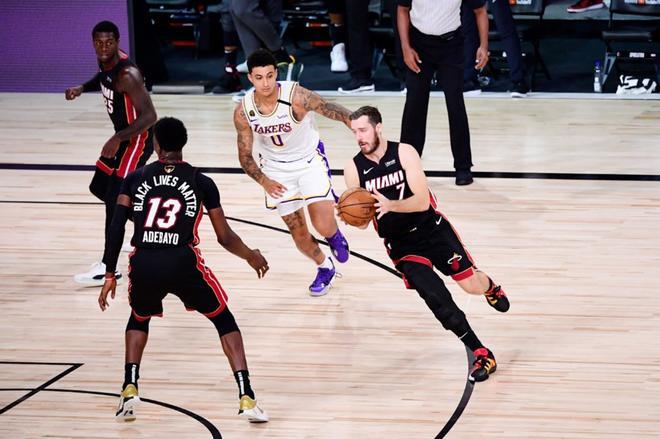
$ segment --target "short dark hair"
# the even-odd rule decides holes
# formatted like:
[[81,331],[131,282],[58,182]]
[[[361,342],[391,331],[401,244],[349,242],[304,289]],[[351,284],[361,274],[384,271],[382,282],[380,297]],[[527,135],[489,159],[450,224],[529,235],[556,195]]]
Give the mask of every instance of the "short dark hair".
[[247,60],[248,72],[251,73],[254,67],[262,67],[272,65],[277,72],[277,62],[275,56],[269,51],[265,49],[261,48],[256,50],[251,54],[249,56]]
[[182,121],[172,117],[163,117],[157,121],[154,127],[154,133],[160,147],[163,151],[181,151],[188,140],[187,135],[187,131]]
[[350,114],[349,117],[350,120],[354,120],[358,119],[363,116],[367,116],[371,125],[375,126],[379,123],[382,123],[382,115],[376,107],[370,106],[362,106],[355,111]]
[[113,33],[116,40],[119,40],[120,35],[118,27],[114,23],[110,21],[101,21],[95,25],[92,31],[92,38],[94,38],[96,33]]

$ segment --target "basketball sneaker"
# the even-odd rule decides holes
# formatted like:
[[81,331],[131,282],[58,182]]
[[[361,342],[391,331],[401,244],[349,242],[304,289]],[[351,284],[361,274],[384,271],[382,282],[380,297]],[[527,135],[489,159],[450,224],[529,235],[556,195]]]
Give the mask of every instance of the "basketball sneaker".
[[347,241],[341,232],[339,228],[338,228],[336,233],[332,237],[326,238],[327,241],[331,249],[331,251],[336,260],[341,263],[345,263],[349,258],[349,247]]
[[131,422],[136,420],[135,408],[139,404],[140,400],[137,388],[132,384],[128,384],[121,393],[118,409],[115,416],[115,420],[118,422]]
[[269,419],[267,413],[260,408],[257,404],[256,400],[254,400],[247,395],[245,395],[240,398],[239,406],[239,410],[238,414],[242,417],[247,419],[250,423],[263,423],[268,422]]
[[345,43],[339,43],[334,45],[332,49],[330,54],[331,62],[331,72],[348,72],[348,64],[346,59],[345,50]]
[[337,274],[333,263],[333,268],[323,268],[321,267],[317,268],[317,274],[315,279],[309,288],[310,294],[312,296],[322,296],[326,294],[330,288],[332,282]]
[[490,374],[494,373],[497,368],[495,357],[489,349],[484,347],[477,349],[473,352],[475,359],[472,367],[470,371],[469,380],[479,382],[487,380]]
[[375,86],[373,80],[369,79],[360,79],[352,78],[348,83],[338,88],[338,92],[344,94],[369,93],[375,92]]
[[501,286],[494,286],[484,294],[489,305],[498,311],[503,313],[508,311],[510,307],[509,301],[505,293],[501,288]]
[[579,0],[578,2],[572,5],[567,8],[567,12],[572,13],[576,13],[583,12],[591,10],[599,9],[605,7],[603,0]]
[[[98,262],[91,265],[89,270],[84,273],[76,274],[74,277],[74,281],[77,283],[88,286],[102,286],[105,281],[106,265],[102,262]],[[123,277],[119,271],[115,271],[115,276],[117,283],[120,284]]]

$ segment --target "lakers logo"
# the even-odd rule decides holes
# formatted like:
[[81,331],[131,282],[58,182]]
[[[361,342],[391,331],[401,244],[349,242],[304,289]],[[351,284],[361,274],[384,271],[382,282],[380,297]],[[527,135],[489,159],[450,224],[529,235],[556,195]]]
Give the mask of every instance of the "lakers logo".
[[165,172],[169,174],[173,172],[175,168],[175,166],[173,165],[166,165],[164,168]]
[[458,270],[460,266],[460,261],[462,260],[462,256],[456,253],[453,253],[453,255],[447,262],[450,267],[452,271],[458,271]]

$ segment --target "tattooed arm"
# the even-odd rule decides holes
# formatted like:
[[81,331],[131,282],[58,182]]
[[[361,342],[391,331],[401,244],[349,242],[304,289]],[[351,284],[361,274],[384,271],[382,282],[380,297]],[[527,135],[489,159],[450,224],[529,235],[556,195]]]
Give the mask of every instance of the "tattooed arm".
[[[330,119],[342,122],[350,129],[350,123],[349,116],[352,112],[341,105],[332,102],[328,102],[316,93],[301,86],[297,85],[295,89],[292,103],[297,119],[301,120],[308,111],[313,111]],[[299,113],[303,117],[298,117]]]
[[261,170],[255,161],[252,154],[253,146],[253,134],[248,121],[241,104],[238,104],[234,112],[234,123],[237,133],[237,140],[239,159],[241,166],[247,175],[263,186],[267,193],[274,198],[279,198],[286,191],[286,187],[276,181],[268,178]]

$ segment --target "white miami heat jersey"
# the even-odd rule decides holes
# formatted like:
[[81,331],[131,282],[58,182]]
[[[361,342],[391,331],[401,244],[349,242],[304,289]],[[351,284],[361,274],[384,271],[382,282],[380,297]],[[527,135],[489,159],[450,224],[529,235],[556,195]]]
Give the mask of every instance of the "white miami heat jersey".
[[293,114],[292,102],[294,91],[299,83],[291,81],[278,81],[279,91],[277,104],[274,110],[268,115],[260,113],[254,99],[254,88],[247,92],[242,101],[243,109],[254,134],[254,144],[261,157],[267,160],[272,160],[280,162],[290,162],[306,158],[315,153],[319,142],[319,134],[315,124],[313,113],[308,112],[302,121],[298,121]]

